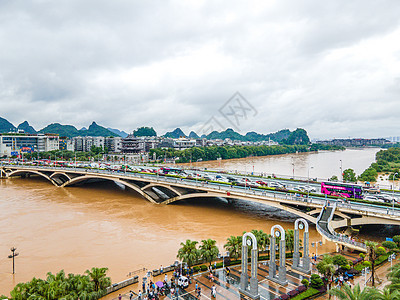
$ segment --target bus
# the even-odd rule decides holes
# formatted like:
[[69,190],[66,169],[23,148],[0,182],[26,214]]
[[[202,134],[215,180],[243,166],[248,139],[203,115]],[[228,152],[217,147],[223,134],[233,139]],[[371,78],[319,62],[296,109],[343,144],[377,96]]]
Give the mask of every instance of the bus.
[[322,182],[321,185],[321,193],[328,195],[329,195],[348,198],[363,199],[363,190],[362,186],[354,184],[347,183],[331,182]]

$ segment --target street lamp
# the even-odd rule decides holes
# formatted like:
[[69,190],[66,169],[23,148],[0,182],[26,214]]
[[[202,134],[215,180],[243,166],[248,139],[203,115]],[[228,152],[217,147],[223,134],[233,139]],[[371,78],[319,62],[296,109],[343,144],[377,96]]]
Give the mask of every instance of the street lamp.
[[308,186],[307,191],[307,198],[309,198],[309,194],[310,188],[309,184],[310,174],[310,169],[313,169],[313,167],[309,167],[308,170],[308,178],[307,182]]
[[316,248],[315,257],[316,259],[318,256],[318,245],[321,246],[322,246],[322,241],[316,241],[318,242],[313,242],[312,241],[311,246]]
[[295,165],[292,161],[292,167],[293,177],[293,181],[294,179],[294,171]]
[[16,249],[17,248],[13,247],[9,250],[11,250],[12,254],[8,256],[8,258],[12,258],[13,262],[13,270],[12,274],[15,274],[15,257],[19,255],[19,253],[15,253]]
[[393,207],[392,205],[393,215],[394,213],[394,204],[395,200],[394,193],[394,187],[395,181],[394,183],[396,175],[398,175],[397,171],[396,173],[393,174],[393,178],[392,193],[392,203]]
[[343,183],[343,170],[342,165],[342,161],[340,158],[340,167],[341,173],[342,181]]

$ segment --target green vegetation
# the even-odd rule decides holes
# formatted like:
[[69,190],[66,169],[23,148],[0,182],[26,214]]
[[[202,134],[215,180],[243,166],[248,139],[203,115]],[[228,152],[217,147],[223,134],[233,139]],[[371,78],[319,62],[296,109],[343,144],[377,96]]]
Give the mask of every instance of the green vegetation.
[[202,240],[202,243],[199,248],[200,256],[204,261],[209,263],[211,266],[211,262],[217,258],[219,253],[218,247],[216,245],[216,241],[211,239],[206,239],[208,240]]
[[341,300],[365,300],[376,299],[377,291],[376,289],[372,289],[368,287],[361,289],[359,285],[360,284],[355,285],[353,289],[349,285],[345,284],[340,288],[334,288],[328,292],[330,293],[328,294],[335,296]]
[[[376,162],[371,164],[371,166],[367,169],[359,176],[359,180],[364,181],[376,181],[377,176],[379,172],[389,172],[389,180],[393,180],[394,173],[400,173],[400,147],[394,147],[386,150],[380,150],[376,155]],[[397,175],[395,179],[399,178]]]
[[347,182],[357,182],[357,178],[355,173],[353,169],[347,169],[343,171],[343,180]]
[[156,157],[161,161],[165,158],[178,158],[177,162],[182,163],[187,163],[191,161],[201,161],[215,160],[219,158],[223,159],[242,158],[253,156],[260,156],[273,155],[301,152],[308,152],[309,150],[308,146],[304,145],[276,145],[272,146],[225,146],[195,147],[185,150],[163,149],[150,149],[149,157],[153,157],[154,153],[156,153]]
[[397,244],[395,242],[391,241],[384,241],[383,243],[382,241],[382,246],[386,248],[387,249],[392,250],[396,248],[397,248]]
[[87,130],[77,130],[74,126],[70,125],[63,125],[58,123],[54,123],[47,126],[39,131],[39,133],[44,133],[57,134],[62,137],[68,137],[70,138],[78,136],[101,136],[105,137],[110,136],[117,136],[116,134],[105,128],[93,122]]
[[376,181],[376,177],[378,176],[378,173],[375,168],[371,167],[368,167],[358,178],[358,180],[366,182],[372,182]]
[[308,280],[304,278],[304,279],[301,280],[301,284],[302,284],[307,287],[309,286],[309,281]]
[[324,255],[322,259],[316,266],[317,269],[319,273],[324,275],[324,277],[328,279],[329,285],[329,289],[331,284],[333,274],[336,270],[334,260],[332,256],[328,255]]
[[86,275],[80,275],[68,274],[67,277],[62,269],[58,274],[47,273],[46,280],[34,278],[29,282],[17,284],[11,292],[11,299],[15,300],[36,299],[46,299],[50,300],[63,299],[69,300],[78,299],[98,299],[105,295],[105,288],[111,285],[111,279],[106,276],[107,268],[94,268],[85,272]]
[[199,260],[200,254],[199,250],[195,246],[199,243],[196,241],[192,241],[188,239],[185,243],[181,242],[180,246],[182,246],[178,251],[177,258],[186,263],[190,267],[194,265]]
[[312,274],[310,278],[310,287],[317,289],[322,287],[323,286],[323,282],[321,278],[318,274]]
[[308,136],[306,131],[303,129],[299,128],[292,132],[291,132],[287,139],[283,139],[280,143],[282,144],[291,145],[308,145],[310,144],[310,140]]
[[328,150],[345,150],[346,148],[342,146],[332,145],[328,145],[315,143],[311,145],[310,149],[311,151]]
[[[295,296],[296,297],[291,298],[291,300],[300,300],[307,299],[319,293],[320,293],[320,291],[316,289],[311,287],[302,293]],[[322,283],[322,280],[321,281]]]
[[133,133],[135,137],[150,136],[157,136],[157,134],[153,127],[141,127],[139,128],[133,132]]
[[91,151],[89,152],[76,152],[65,150],[56,150],[45,152],[37,152],[29,154],[30,153],[24,154],[24,159],[32,160],[39,159],[48,159],[55,160],[53,159],[68,161],[74,161],[75,157],[77,161],[88,161],[92,159],[96,161],[103,158],[103,153],[107,153],[107,147],[104,151],[101,147],[92,146]]

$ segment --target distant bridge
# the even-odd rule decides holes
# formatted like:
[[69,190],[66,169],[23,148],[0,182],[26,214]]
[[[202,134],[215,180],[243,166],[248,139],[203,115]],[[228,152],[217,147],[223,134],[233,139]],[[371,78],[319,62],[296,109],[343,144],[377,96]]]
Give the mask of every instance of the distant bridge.
[[58,187],[66,187],[96,181],[112,181],[117,182],[135,191],[149,201],[155,204],[168,204],[183,200],[195,198],[210,198],[221,197],[229,200],[239,199],[256,203],[260,203],[287,211],[305,219],[317,225],[317,230],[327,239],[339,244],[365,252],[365,245],[343,239],[335,234],[334,229],[356,225],[375,224],[383,224],[400,225],[400,209],[355,202],[344,203],[323,197],[297,197],[293,194],[289,193],[230,185],[222,183],[209,183],[201,181],[149,174],[126,172],[118,172],[94,169],[49,167],[39,166],[13,165],[1,165],[0,170],[0,177],[7,178],[18,176],[24,177],[41,176]]

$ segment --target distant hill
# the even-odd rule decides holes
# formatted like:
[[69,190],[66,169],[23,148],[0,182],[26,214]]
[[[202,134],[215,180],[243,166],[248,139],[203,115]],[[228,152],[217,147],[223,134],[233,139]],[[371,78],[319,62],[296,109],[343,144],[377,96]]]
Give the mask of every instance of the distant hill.
[[137,129],[133,132],[133,134],[135,137],[150,136],[157,136],[157,134],[153,127],[141,127]]
[[18,125],[17,129],[20,130],[18,129],[24,130],[25,133],[32,134],[36,134],[37,132],[32,126],[31,127],[27,121],[24,121],[24,122]]
[[176,128],[175,130],[171,132],[168,132],[163,136],[169,138],[173,138],[186,137],[186,136],[183,131],[179,128]]
[[61,136],[69,137],[69,138],[77,136],[105,136],[103,137],[112,136],[119,136],[104,127],[103,127],[93,122],[87,130],[83,129],[79,130],[74,127],[75,126],[69,125],[63,125],[58,123],[54,123],[47,126],[39,131],[39,133],[49,133],[58,134]]
[[1,117],[0,118],[0,133],[16,132],[16,127],[11,123],[7,120]]
[[220,139],[224,140],[224,139],[228,138],[232,140],[238,140],[242,141],[246,140],[246,138],[240,134],[234,131],[233,129],[229,128],[227,130],[220,132],[214,131],[210,133],[210,134],[205,137],[208,139]]
[[198,139],[199,137],[196,132],[192,131],[190,132],[188,137],[194,139]]
[[128,133],[127,133],[123,131],[121,131],[117,129],[111,128],[106,128],[110,131],[114,133],[119,136],[123,137],[124,138],[128,136]]
[[70,125],[63,125],[59,123],[53,123],[49,125],[48,125],[44,128],[40,130],[39,129],[39,133],[47,133],[58,134],[59,136],[68,137],[73,137],[78,136],[80,135],[80,131],[75,128],[74,126]]

